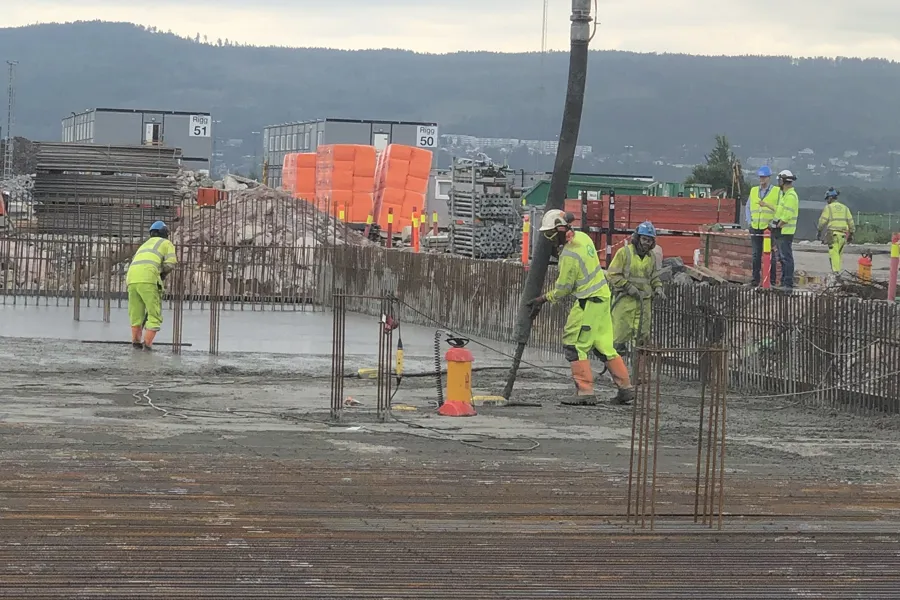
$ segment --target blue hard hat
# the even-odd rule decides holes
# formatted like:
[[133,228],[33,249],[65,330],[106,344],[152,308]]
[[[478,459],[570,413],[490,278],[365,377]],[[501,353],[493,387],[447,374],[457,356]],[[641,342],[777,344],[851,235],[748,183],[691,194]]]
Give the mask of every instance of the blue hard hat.
[[153,231],[159,231],[166,230],[167,228],[166,224],[162,221],[156,221],[151,225],[149,230],[152,232]]
[[757,175],[760,177],[770,177],[772,176],[772,172],[769,166],[768,165],[764,165],[758,170]]
[[640,236],[646,236],[654,238],[656,237],[656,230],[653,224],[649,221],[645,221],[638,226],[636,230],[636,234]]
[[837,191],[832,187],[826,191],[825,196],[826,199],[831,198],[836,198],[839,196],[839,192]]

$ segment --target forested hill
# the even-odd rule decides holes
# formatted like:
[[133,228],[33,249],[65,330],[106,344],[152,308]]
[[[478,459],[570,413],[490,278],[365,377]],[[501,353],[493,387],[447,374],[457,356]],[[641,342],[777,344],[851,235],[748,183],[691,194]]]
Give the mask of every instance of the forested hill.
[[[122,23],[84,22],[0,29],[0,58],[18,60],[17,133],[33,139],[58,139],[60,117],[87,107],[135,107],[214,111],[223,137],[243,137],[267,124],[324,116],[438,121],[442,131],[490,137],[552,139],[557,135],[567,68],[567,54],[549,54],[542,68],[539,54],[465,53],[430,56],[397,50],[350,51],[251,47],[181,38]],[[820,157],[840,155],[847,149],[878,155],[900,147],[900,120],[896,109],[900,90],[900,64],[876,60],[799,60],[771,57],[705,57],[604,52],[592,52],[581,141],[602,152],[619,152],[625,146],[667,157],[695,157],[708,148],[715,133],[726,133],[742,155],[789,156],[808,146]]]

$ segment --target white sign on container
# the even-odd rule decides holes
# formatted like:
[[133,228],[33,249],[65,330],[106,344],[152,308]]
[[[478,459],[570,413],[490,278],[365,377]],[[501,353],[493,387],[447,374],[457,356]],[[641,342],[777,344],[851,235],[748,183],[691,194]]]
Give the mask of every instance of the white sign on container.
[[207,115],[191,115],[190,120],[189,137],[211,137],[211,117]]
[[438,128],[436,125],[432,126],[428,125],[419,125],[417,131],[417,146],[424,148],[438,148]]
[[154,124],[152,123],[145,123],[145,131],[144,144],[153,144]]

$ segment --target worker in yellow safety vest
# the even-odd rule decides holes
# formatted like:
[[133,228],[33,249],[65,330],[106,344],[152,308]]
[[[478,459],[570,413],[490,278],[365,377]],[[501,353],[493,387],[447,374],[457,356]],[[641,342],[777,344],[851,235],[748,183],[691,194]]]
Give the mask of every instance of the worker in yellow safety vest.
[[127,272],[126,279],[128,294],[128,309],[132,335],[133,348],[151,350],[155,338],[162,324],[162,302],[163,282],[168,274],[173,271],[177,264],[175,246],[168,240],[169,230],[164,222],[156,221],[150,226],[150,238],[140,246],[133,257]]
[[839,193],[832,187],[826,192],[825,197],[827,204],[820,217],[818,223],[819,239],[828,246],[832,273],[840,273],[842,269],[842,255],[846,244],[851,241],[855,232],[855,225],[850,208],[838,201]]
[[614,296],[611,313],[614,331],[614,341],[617,352],[621,355],[625,350],[628,343],[634,341],[638,347],[649,343],[651,319],[651,302],[653,297],[665,299],[656,259],[652,251],[656,242],[656,230],[652,223],[647,220],[638,226],[629,243],[617,251],[608,269],[608,277]]
[[532,318],[536,317],[545,302],[556,303],[571,295],[575,298],[563,331],[563,349],[570,366],[576,389],[576,396],[562,401],[565,405],[586,406],[596,405],[594,378],[588,355],[592,352],[604,358],[618,390],[618,395],[611,401],[615,404],[628,404],[634,399],[634,391],[626,366],[614,348],[614,336],[610,310],[611,293],[593,241],[586,233],[574,230],[564,211],[553,209],[544,214],[539,230],[552,244],[552,253],[559,258],[559,275],[552,290],[528,303],[532,310]]
[[[751,188],[747,205],[748,223],[750,234],[752,253],[752,275],[751,286],[756,287],[760,286],[764,234],[775,215],[780,190],[769,183],[772,173],[769,165],[764,165],[757,172],[760,184]],[[776,264],[773,259],[770,267],[769,280],[774,284],[776,272]]]
[[772,235],[777,247],[779,261],[781,265],[781,289],[793,290],[794,259],[792,249],[793,238],[796,231],[799,208],[799,198],[794,186],[797,177],[789,170],[783,170],[778,175],[780,191],[778,202],[771,225]]

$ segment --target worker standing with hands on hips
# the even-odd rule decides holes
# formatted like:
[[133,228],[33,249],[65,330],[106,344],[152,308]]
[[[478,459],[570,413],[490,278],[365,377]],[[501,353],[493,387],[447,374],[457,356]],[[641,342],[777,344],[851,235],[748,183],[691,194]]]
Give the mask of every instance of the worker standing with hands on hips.
[[127,272],[126,279],[128,294],[128,309],[132,335],[133,348],[151,350],[155,338],[162,324],[162,303],[163,281],[177,266],[175,247],[168,239],[169,231],[164,221],[156,221],[150,226],[150,238],[140,246],[133,257]]
[[833,187],[826,191],[825,198],[827,204],[820,217],[817,226],[820,240],[828,246],[832,272],[836,274],[842,272],[842,255],[846,244],[851,241],[855,232],[855,224],[850,209],[845,205],[837,201],[839,194]]
[[608,269],[607,275],[614,295],[611,313],[614,332],[614,342],[617,353],[624,354],[627,342],[635,340],[638,347],[649,343],[652,298],[665,299],[655,257],[652,252],[656,244],[656,230],[651,222],[645,221],[638,226],[629,243],[617,251]]
[[796,229],[799,210],[799,199],[793,184],[797,179],[790,170],[783,170],[778,175],[780,190],[779,199],[771,225],[772,233],[778,252],[778,259],[781,264],[781,289],[792,290],[794,286],[793,278],[794,268],[794,260],[792,250],[793,239]]
[[[751,286],[758,287],[761,282],[761,274],[764,234],[775,216],[780,190],[776,187],[770,184],[772,172],[768,165],[764,165],[757,172],[760,182],[758,186],[753,186],[750,191],[747,207],[748,211],[748,222],[752,251],[752,275]],[[776,274],[776,266],[775,261],[771,261],[770,266],[769,280],[774,285]]]
[[561,401],[564,405],[583,406],[596,405],[593,374],[588,356],[592,350],[604,356],[618,390],[617,396],[611,401],[615,404],[628,404],[634,399],[634,391],[626,366],[614,348],[614,336],[610,310],[611,293],[594,244],[587,234],[573,229],[563,210],[551,209],[544,214],[539,230],[552,244],[552,253],[559,258],[559,275],[553,289],[546,294],[532,300],[528,304],[532,309],[532,318],[536,317],[545,302],[555,303],[572,294],[576,300],[570,311],[563,333],[563,347],[566,358],[570,364],[577,391],[575,397]]

